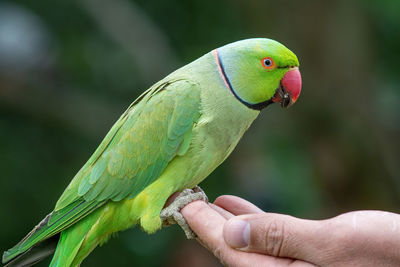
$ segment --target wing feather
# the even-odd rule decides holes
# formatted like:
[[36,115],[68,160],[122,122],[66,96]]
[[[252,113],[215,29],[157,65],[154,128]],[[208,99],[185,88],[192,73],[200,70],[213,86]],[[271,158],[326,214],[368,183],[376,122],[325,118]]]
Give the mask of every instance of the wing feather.
[[198,85],[185,79],[172,82],[160,84],[143,96],[141,101],[135,105],[131,105],[115,124],[94,154],[75,177],[62,196],[57,204],[56,209],[59,209],[78,199],[83,199],[87,201],[102,201],[110,199],[116,201],[126,198],[132,198],[157,179],[168,164],[176,155],[183,155],[190,143],[191,133],[193,127],[200,115],[200,89]]

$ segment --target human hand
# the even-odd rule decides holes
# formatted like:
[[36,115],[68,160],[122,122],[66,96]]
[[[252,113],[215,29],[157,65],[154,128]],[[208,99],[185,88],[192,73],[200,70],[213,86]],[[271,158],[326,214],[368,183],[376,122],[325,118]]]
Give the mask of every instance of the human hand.
[[317,221],[301,219],[281,214],[265,213],[252,204],[240,198],[232,196],[221,196],[212,205],[199,201],[188,204],[181,212],[192,229],[198,236],[198,240],[226,265],[231,266],[369,266],[400,266],[400,215],[381,211],[357,211],[344,214],[330,219]]
[[305,267],[316,266],[306,262],[298,260],[281,258],[263,254],[242,251],[230,246],[224,239],[224,226],[229,220],[235,216],[245,214],[261,215],[265,213],[254,205],[240,198],[232,196],[223,196],[218,198],[213,204],[208,204],[202,201],[197,201],[190,203],[183,208],[181,212],[187,222],[193,231],[197,234],[199,242],[210,251],[226,266],[272,266],[270,267],[279,266]]

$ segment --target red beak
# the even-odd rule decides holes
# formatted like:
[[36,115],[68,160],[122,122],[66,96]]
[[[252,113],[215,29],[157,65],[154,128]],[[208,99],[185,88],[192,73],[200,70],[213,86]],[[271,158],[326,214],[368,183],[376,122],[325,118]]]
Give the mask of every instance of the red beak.
[[290,68],[280,82],[280,86],[277,90],[272,100],[274,102],[280,102],[282,107],[288,107],[296,102],[300,94],[301,90],[302,83],[300,71],[299,71],[298,67]]

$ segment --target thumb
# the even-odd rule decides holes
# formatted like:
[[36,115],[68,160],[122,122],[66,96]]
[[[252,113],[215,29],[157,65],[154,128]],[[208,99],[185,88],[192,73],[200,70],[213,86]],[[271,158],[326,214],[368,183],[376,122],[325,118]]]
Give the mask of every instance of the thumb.
[[233,217],[224,224],[223,234],[225,241],[229,246],[248,252],[255,252],[277,257],[285,257],[299,259],[307,261],[314,262],[315,258],[316,252],[321,250],[322,247],[326,247],[326,240],[324,245],[322,240],[324,239],[322,229],[323,221],[317,221],[305,220],[285,215],[268,213],[252,214]]

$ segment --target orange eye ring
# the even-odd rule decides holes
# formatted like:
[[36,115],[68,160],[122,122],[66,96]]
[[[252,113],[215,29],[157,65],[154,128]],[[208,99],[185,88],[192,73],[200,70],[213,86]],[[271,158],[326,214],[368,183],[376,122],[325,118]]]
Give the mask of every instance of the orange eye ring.
[[271,57],[266,57],[262,59],[261,60],[262,65],[265,69],[269,70],[275,68],[275,63]]

